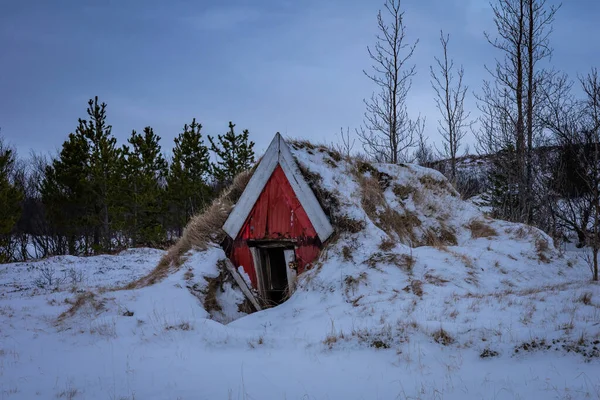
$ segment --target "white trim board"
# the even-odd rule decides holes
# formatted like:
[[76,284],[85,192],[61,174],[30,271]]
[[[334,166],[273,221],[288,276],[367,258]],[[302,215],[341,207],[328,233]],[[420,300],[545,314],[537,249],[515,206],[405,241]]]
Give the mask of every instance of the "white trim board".
[[313,192],[305,181],[285,140],[277,133],[268,148],[236,205],[223,226],[224,231],[234,240],[237,236],[277,165],[280,165],[295,194],[306,213],[318,236],[322,243],[326,241],[333,232],[333,228]]

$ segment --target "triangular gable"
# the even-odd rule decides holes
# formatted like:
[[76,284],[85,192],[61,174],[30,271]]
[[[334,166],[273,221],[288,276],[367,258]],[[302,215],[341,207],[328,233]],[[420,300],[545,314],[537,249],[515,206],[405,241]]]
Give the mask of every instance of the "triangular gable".
[[280,165],[295,194],[322,242],[326,240],[333,232],[333,228],[313,192],[305,181],[287,144],[278,132],[260,162],[236,205],[223,226],[224,230],[231,238],[235,239],[276,167]]

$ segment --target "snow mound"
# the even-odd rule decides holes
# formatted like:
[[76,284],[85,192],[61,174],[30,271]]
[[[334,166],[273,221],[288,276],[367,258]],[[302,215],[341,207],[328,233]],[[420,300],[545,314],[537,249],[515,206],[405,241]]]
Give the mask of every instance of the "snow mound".
[[[533,227],[491,219],[470,203],[462,200],[443,175],[436,171],[413,165],[370,164],[360,160],[344,159],[325,147],[310,147],[295,143],[293,153],[336,228],[337,234],[326,246],[314,268],[300,276],[296,292],[281,306],[248,316],[232,323],[234,327],[249,327],[266,324],[281,336],[301,333],[330,347],[333,343],[346,342],[384,348],[402,343],[410,336],[421,335],[447,345],[467,345],[484,338],[487,344],[493,341],[489,331],[504,332],[519,314],[524,329],[512,332],[512,340],[521,343],[537,335],[562,337],[565,331],[556,327],[569,323],[568,318],[539,322],[554,306],[536,307],[539,298],[554,296],[570,304],[574,303],[573,292],[585,286],[586,271],[576,258],[560,254],[545,233]],[[301,320],[312,324],[300,328]],[[442,334],[448,336],[448,340],[439,339]]]
[[[161,270],[160,279],[154,279],[157,265],[166,252],[150,249],[131,250],[112,256],[51,258],[37,262],[0,265],[0,393],[9,399],[52,398],[258,398],[262,399],[303,398],[595,398],[600,391],[598,372],[600,337],[600,286],[588,281],[588,268],[572,253],[560,254],[545,233],[527,226],[489,219],[473,205],[462,201],[440,173],[411,165],[370,164],[360,160],[347,160],[328,148],[295,142],[293,153],[336,230],[312,269],[300,275],[296,292],[280,306],[250,314],[241,292],[220,267],[226,253],[216,243],[201,247],[178,247],[182,252],[177,265]],[[153,283],[128,288],[131,281]]]

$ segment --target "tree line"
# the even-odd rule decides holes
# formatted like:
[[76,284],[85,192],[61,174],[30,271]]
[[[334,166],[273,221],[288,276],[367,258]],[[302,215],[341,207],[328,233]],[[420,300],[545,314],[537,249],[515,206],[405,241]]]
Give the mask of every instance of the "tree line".
[[[474,121],[463,105],[469,89],[464,82],[464,68],[455,64],[449,51],[450,35],[440,32],[441,56],[435,57],[429,69],[434,97],[439,112],[438,131],[441,137],[441,149],[433,148],[428,144],[422,116],[409,116],[406,103],[416,68],[410,61],[418,46],[418,40],[408,41],[405,17],[400,0],[385,0],[384,9],[377,14],[378,35],[374,46],[367,49],[373,67],[364,74],[375,84],[376,90],[370,98],[364,100],[366,108],[363,125],[356,131],[366,153],[375,160],[394,163],[415,161],[427,165],[437,157],[445,159],[443,173],[460,188],[464,184],[457,162],[464,137],[470,132],[475,136],[478,154],[494,155],[485,189],[495,217],[538,226],[558,238],[567,230],[576,231],[579,246],[589,246],[592,250],[591,264],[595,280],[598,280],[598,254],[600,246],[599,148],[600,130],[600,80],[597,69],[591,68],[589,73],[577,77],[576,83],[564,73],[551,67],[550,60],[553,52],[551,37],[554,22],[560,7],[549,4],[546,0],[492,0],[493,29],[482,33],[496,56],[494,64],[485,66],[489,76],[474,94],[481,115]],[[543,146],[554,147],[552,152],[538,151]]]
[[248,129],[236,134],[235,125],[230,122],[228,131],[221,135],[204,137],[201,124],[194,119],[175,137],[170,160],[162,152],[161,139],[149,125],[142,132],[132,131],[126,144],[119,146],[107,121],[107,105],[95,98],[88,101],[87,117],[79,120],[75,132],[68,135],[58,155],[51,158],[34,154],[29,160],[18,160],[15,152],[0,139],[0,262],[4,262],[56,255],[88,255],[113,252],[128,247],[144,246],[163,247],[179,236],[190,217],[199,212],[212,201],[222,188],[229,184],[238,173],[251,167],[254,162],[254,142],[250,141]]

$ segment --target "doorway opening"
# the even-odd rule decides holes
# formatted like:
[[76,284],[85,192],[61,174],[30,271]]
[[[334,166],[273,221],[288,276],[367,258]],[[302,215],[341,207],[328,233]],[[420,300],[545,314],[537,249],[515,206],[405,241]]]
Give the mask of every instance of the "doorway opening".
[[274,306],[282,303],[290,296],[294,288],[296,275],[295,258],[295,253],[294,249],[287,246],[273,246],[272,244],[268,246],[251,247],[257,276],[259,293],[266,306]]
[[288,285],[286,266],[283,248],[268,248],[260,250],[262,260],[261,264],[264,289],[264,299],[271,304],[278,304],[282,303],[286,296]]

